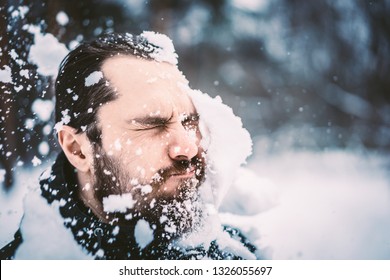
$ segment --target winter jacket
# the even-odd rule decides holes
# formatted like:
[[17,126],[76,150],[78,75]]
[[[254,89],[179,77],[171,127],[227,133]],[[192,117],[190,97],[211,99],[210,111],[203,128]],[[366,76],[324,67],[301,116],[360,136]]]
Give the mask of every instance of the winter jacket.
[[[60,153],[50,170],[45,171],[40,178],[40,188],[28,196],[25,202],[25,210],[20,227],[14,236],[14,240],[0,250],[1,259],[77,259],[81,258],[92,259],[238,259],[256,258],[256,248],[244,236],[239,230],[226,226],[221,226],[225,241],[229,238],[229,242],[223,242],[221,247],[218,240],[213,240],[208,244],[184,248],[174,242],[163,242],[159,240],[154,240],[142,249],[135,240],[134,231],[131,227],[113,225],[102,222],[78,199],[76,191],[78,187],[74,168],[68,161],[63,153]],[[225,246],[230,242],[234,246]]]

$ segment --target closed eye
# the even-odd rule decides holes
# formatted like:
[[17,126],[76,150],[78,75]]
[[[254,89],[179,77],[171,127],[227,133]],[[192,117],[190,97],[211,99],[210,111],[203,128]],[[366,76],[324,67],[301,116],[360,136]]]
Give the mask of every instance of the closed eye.
[[155,117],[150,117],[140,118],[132,120],[131,124],[137,128],[133,129],[135,131],[141,131],[150,130],[158,128],[158,129],[162,128],[166,128],[170,122],[173,116],[169,117],[171,118]]

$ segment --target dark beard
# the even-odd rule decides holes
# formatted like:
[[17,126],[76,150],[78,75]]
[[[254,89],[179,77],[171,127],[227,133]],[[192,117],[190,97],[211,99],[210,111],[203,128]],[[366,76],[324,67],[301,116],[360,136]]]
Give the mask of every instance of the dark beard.
[[[154,229],[154,236],[159,240],[170,240],[184,235],[201,226],[204,206],[198,189],[200,185],[204,180],[204,164],[203,159],[196,157],[189,161],[174,161],[170,167],[159,170],[152,183],[152,192],[146,195],[142,193],[140,188],[129,188],[130,182],[133,178],[121,167],[120,160],[112,156],[108,156],[100,147],[95,148],[94,166],[95,172],[95,180],[93,185],[95,198],[103,205],[103,198],[113,195],[120,195],[130,192],[136,202],[134,208],[125,213],[105,213],[107,219],[114,224],[135,226],[140,219],[146,220]],[[161,192],[161,188],[172,173],[173,174],[183,173],[189,168],[195,168],[196,170],[196,175],[194,179],[187,179],[182,181],[178,186],[178,191],[177,195],[165,195]]]

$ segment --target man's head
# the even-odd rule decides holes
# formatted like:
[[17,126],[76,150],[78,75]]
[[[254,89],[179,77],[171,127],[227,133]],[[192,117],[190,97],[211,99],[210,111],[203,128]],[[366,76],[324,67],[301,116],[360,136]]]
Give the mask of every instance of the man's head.
[[[56,84],[56,118],[59,142],[70,163],[76,168],[80,187],[80,196],[99,218],[108,222],[130,222],[134,219],[147,219],[156,226],[165,224],[183,231],[192,226],[199,209],[189,209],[199,203],[198,187],[203,180],[205,164],[200,145],[201,136],[198,127],[198,115],[187,93],[188,82],[175,65],[163,61],[157,54],[161,53],[161,48],[148,42],[144,36],[110,34],[102,37],[91,43],[82,44],[68,55],[61,65]],[[121,196],[127,200],[120,203],[125,204],[124,209],[114,209],[111,204],[113,195]]]

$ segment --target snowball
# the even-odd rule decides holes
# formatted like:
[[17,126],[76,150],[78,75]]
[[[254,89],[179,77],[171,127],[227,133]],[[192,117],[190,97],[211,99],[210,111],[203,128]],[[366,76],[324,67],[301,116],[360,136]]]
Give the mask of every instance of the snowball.
[[94,71],[85,78],[85,86],[88,87],[98,83],[103,77],[103,73],[100,71]]
[[200,129],[203,138],[201,144],[207,152],[206,156],[209,166],[207,180],[211,180],[210,184],[214,186],[215,204],[218,207],[235,178],[240,166],[245,163],[247,158],[252,152],[252,141],[248,132],[242,125],[241,119],[234,114],[231,108],[224,104],[219,96],[213,98],[199,91],[192,90],[185,88],[189,94],[200,117]]
[[30,49],[29,57],[29,61],[37,65],[38,67],[37,69],[38,73],[44,76],[57,76],[58,67],[63,58],[67,55],[68,51],[65,45],[61,43],[51,34],[47,34],[43,35],[39,27],[29,25],[27,28],[30,33],[34,34],[35,42]]
[[156,33],[151,31],[145,31],[140,35],[143,37],[150,43],[160,48],[155,51],[155,52],[150,54],[153,59],[160,62],[167,62],[174,65],[177,65],[178,61],[178,56],[175,51],[174,46],[171,39],[167,36],[163,34]]
[[153,239],[153,231],[150,226],[148,222],[142,219],[138,221],[135,227],[135,231],[134,233],[136,242],[137,242],[141,249],[145,248]]
[[46,122],[50,120],[51,116],[52,113],[54,109],[54,105],[52,101],[48,100],[37,99],[33,102],[32,106],[32,110],[38,117],[41,121]]
[[103,208],[105,212],[113,213],[114,212],[118,212],[123,213],[127,212],[128,209],[132,209],[134,206],[136,201],[135,201],[130,193],[125,193],[127,194],[119,195],[109,195],[108,197],[104,197],[103,200]]
[[68,24],[69,20],[69,18],[65,12],[61,11],[59,12],[58,12],[56,16],[56,20],[58,24],[64,26]]
[[11,68],[8,66],[6,65],[2,67],[5,69],[0,68],[0,82],[5,83],[12,83],[12,75]]

